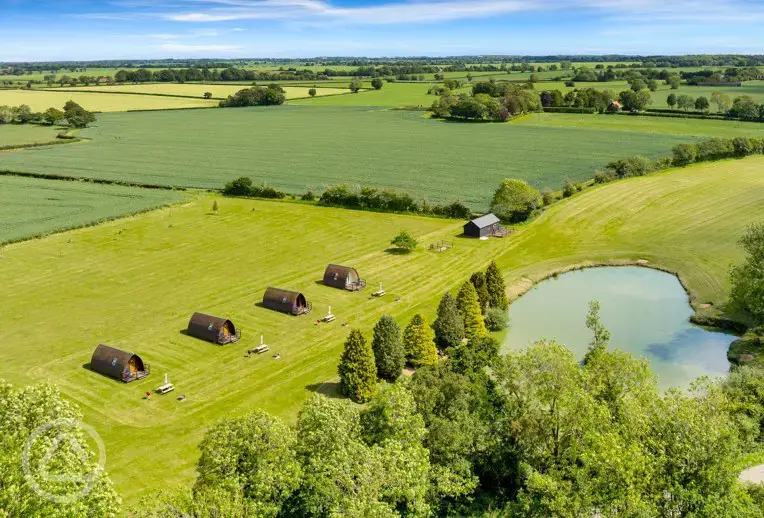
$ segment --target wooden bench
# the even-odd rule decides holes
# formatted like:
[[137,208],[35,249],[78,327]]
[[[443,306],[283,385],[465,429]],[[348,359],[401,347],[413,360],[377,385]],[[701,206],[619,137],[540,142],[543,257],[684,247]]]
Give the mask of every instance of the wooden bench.
[[255,348],[248,350],[248,354],[249,353],[261,354],[266,352],[269,350],[269,346],[264,344]]
[[166,384],[161,386],[156,389],[156,392],[161,395],[161,394],[165,394],[174,390],[174,388],[173,384],[169,383]]

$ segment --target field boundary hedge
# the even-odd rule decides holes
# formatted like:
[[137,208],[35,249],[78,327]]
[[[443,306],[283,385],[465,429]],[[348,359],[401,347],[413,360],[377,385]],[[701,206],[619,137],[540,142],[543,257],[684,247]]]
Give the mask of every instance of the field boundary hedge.
[[[24,172],[8,170],[0,170],[0,176],[13,176],[48,180],[67,181],[89,183],[104,185],[110,185],[148,189],[176,191],[186,191],[191,189],[187,187],[173,186],[122,181],[120,180],[110,180],[97,178],[81,177]],[[69,143],[70,141],[60,143]]]

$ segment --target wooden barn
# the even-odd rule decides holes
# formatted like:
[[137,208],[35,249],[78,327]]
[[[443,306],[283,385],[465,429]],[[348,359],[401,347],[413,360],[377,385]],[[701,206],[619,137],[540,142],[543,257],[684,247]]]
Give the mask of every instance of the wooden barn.
[[241,336],[240,331],[236,329],[232,321],[225,318],[216,317],[197,312],[191,317],[188,325],[187,334],[194,337],[221,345],[237,342]]
[[366,285],[366,281],[361,279],[356,269],[349,267],[331,264],[326,267],[323,279],[325,285],[350,291],[358,291],[363,289]]
[[144,378],[149,375],[150,371],[149,365],[146,365],[139,356],[134,353],[120,350],[107,345],[101,344],[95,350],[92,356],[90,364],[91,370],[127,383],[135,380]]
[[465,224],[463,228],[464,230],[464,234],[469,237],[479,238],[492,236],[502,229],[499,218],[491,213],[475,219]]
[[312,309],[312,304],[308,302],[302,293],[270,287],[265,292],[262,303],[264,307],[274,310],[295,315],[300,315],[309,314]]

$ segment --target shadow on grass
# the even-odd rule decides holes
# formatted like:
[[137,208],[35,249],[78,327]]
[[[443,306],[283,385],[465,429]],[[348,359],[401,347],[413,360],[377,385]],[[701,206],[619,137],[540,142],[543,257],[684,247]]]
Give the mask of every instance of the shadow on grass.
[[396,248],[392,247],[384,250],[385,253],[392,255],[407,255],[411,253],[412,251],[400,248]]
[[320,394],[329,398],[334,399],[345,399],[345,397],[341,394],[339,389],[340,385],[338,382],[326,382],[324,383],[313,384],[306,386],[306,390],[307,389],[315,393]]
[[82,368],[102,377],[103,378],[116,384],[120,384],[121,385],[125,383],[122,380],[114,378],[110,376],[97,371],[93,369],[91,363],[89,362],[82,365]]

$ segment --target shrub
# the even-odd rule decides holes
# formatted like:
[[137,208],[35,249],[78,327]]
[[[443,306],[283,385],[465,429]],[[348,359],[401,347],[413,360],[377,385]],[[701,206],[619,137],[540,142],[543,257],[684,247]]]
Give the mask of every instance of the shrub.
[[241,177],[226,184],[223,190],[223,194],[227,196],[233,196],[254,197],[274,199],[282,199],[286,197],[286,193],[277,190],[271,187],[263,186],[259,187],[253,186],[251,178],[245,177]]
[[697,156],[697,147],[693,144],[679,144],[672,149],[673,158],[672,163],[678,166],[682,166],[690,164],[694,162]]
[[408,231],[403,230],[396,236],[395,236],[391,242],[394,248],[408,253],[414,250],[418,245],[417,241]]
[[254,87],[241,90],[232,96],[230,96],[225,100],[220,102],[220,107],[243,107],[256,106],[279,105],[283,104],[286,99],[283,89],[277,85],[270,85],[267,87]]
[[311,191],[309,191],[303,195],[302,198],[303,201],[314,201],[316,198],[315,194]]
[[493,307],[489,307],[485,316],[485,326],[491,331],[499,331],[505,329],[509,326],[509,317],[507,311]]
[[596,184],[601,184],[608,183],[615,180],[617,178],[614,172],[610,170],[599,170],[595,172],[594,180]]
[[556,201],[556,197],[554,192],[549,188],[545,188],[541,190],[542,202],[544,206],[548,206]]
[[637,176],[642,176],[654,170],[655,164],[652,160],[640,155],[629,157],[629,158],[618,160],[607,165],[607,169],[611,170],[618,178],[625,178]]
[[740,156],[747,156],[752,154],[756,152],[755,147],[751,139],[744,137],[737,137],[732,140],[732,145],[735,155]]
[[491,211],[503,220],[513,222],[520,222],[525,220],[541,205],[541,197],[538,191],[532,187],[524,180],[512,179],[505,179],[500,185],[494,194],[491,205]]
[[309,89],[308,93],[310,97],[315,97],[317,94],[317,90],[314,88],[310,88],[312,89]]
[[575,183],[568,178],[566,178],[564,184],[562,193],[564,198],[567,198],[572,196],[577,192]]

